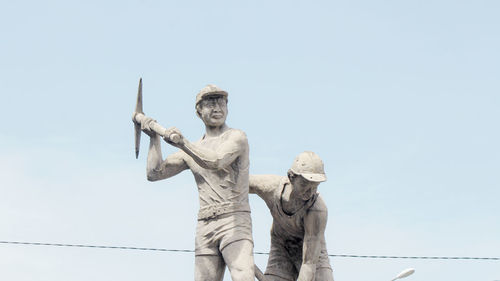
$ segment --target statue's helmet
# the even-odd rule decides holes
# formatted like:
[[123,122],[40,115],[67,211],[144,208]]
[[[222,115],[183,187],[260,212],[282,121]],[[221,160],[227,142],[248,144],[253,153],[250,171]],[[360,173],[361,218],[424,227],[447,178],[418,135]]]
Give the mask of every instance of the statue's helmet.
[[215,85],[211,84],[210,84],[201,89],[200,92],[197,94],[196,99],[196,104],[194,105],[198,105],[205,97],[212,96],[222,96],[227,100],[228,93]]
[[319,156],[315,153],[310,151],[305,151],[298,155],[295,159],[290,170],[294,173],[302,176],[309,181],[317,182],[321,182],[326,181],[326,176],[324,170],[324,165],[322,161]]

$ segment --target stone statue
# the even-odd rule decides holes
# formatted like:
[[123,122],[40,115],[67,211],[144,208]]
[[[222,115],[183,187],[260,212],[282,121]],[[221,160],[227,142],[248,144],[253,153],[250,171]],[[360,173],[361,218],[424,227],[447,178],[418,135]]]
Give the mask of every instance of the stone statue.
[[[226,265],[234,281],[249,281],[254,280],[253,242],[250,209],[248,201],[249,183],[249,148],[247,138],[243,131],[230,128],[226,125],[228,93],[214,85],[208,85],[196,95],[196,114],[205,124],[205,134],[199,141],[189,142],[176,127],[165,129],[153,119],[144,115],[142,111],[142,82],[140,82],[136,111],[133,116],[139,136],[136,135],[136,157],[138,152],[138,143],[140,139],[140,130],[150,136],[150,142],[147,163],[147,177],[149,181],[164,180],[190,168],[198,187],[200,209],[198,215],[195,243],[195,281],[222,281]],[[171,145],[181,149],[163,160],[161,149],[161,138]]]
[[327,251],[324,233],[327,221],[327,208],[323,200],[317,191],[318,184],[326,180],[323,163],[317,154],[310,152],[303,152],[296,157],[287,177],[275,175],[251,175],[249,183],[250,193],[254,193],[263,199],[270,210],[273,220],[271,232],[271,248],[264,279],[266,281],[334,281]]

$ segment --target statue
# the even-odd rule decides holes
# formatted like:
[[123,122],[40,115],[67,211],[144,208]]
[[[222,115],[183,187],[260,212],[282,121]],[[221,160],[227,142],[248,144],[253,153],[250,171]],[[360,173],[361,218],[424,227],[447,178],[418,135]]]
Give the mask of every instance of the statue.
[[286,177],[275,175],[251,175],[249,183],[250,193],[254,193],[263,199],[270,210],[273,220],[271,232],[271,248],[264,279],[260,276],[259,280],[272,281],[334,281],[327,251],[324,233],[327,221],[327,208],[323,200],[317,191],[318,184],[326,180],[323,163],[317,154],[307,151],[296,157]]
[[[261,281],[334,281],[327,251],[324,233],[327,221],[327,208],[317,189],[320,183],[326,180],[323,164],[319,156],[312,152],[306,151],[297,156],[286,177],[274,175],[249,175],[249,148],[247,138],[243,131],[230,128],[226,125],[228,93],[214,85],[208,85],[197,94],[195,106],[198,117],[204,122],[206,130],[202,138],[195,142],[188,141],[176,127],[166,129],[153,119],[144,115],[142,108],[142,80],[140,80],[136,109],[133,115],[135,130],[136,158],[138,157],[141,131],[150,136],[150,142],[147,163],[147,177],[149,181],[164,180],[190,168],[198,187],[200,209],[198,215],[195,243],[195,281],[222,281],[225,267],[228,267],[233,281],[247,281],[254,280],[254,275]],[[265,274],[254,264],[253,253],[252,224],[248,199],[248,192],[254,193],[263,199],[269,208],[273,219],[271,234],[271,249]],[[180,150],[162,160],[161,139]]]
[[[149,153],[147,159],[147,180],[152,181],[167,179],[189,168],[193,174],[198,188],[200,209],[198,215],[195,243],[195,281],[222,281],[226,265],[234,281],[249,281],[254,280],[253,241],[250,208],[248,201],[249,171],[249,148],[247,138],[243,131],[231,128],[226,125],[228,93],[214,85],[208,85],[197,94],[195,106],[197,115],[205,124],[205,133],[199,141],[189,142],[176,127],[166,129],[142,112],[142,79],[140,82],[136,110],[133,116],[136,130],[136,158],[139,150],[140,130],[150,137]],[[161,138],[169,144],[180,149],[163,160],[161,150]]]

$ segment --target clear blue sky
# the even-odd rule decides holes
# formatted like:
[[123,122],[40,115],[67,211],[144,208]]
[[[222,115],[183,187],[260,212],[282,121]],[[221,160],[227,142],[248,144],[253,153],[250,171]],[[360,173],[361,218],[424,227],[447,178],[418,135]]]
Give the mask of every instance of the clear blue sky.
[[[147,138],[143,137],[140,159],[134,157],[132,116],[139,77],[144,79],[144,111],[166,126],[176,125],[191,141],[201,137],[204,126],[194,113],[195,94],[209,82],[229,91],[229,125],[246,131],[251,148],[251,174],[285,174],[296,154],[312,149],[323,158],[329,180],[318,187],[329,208],[327,243],[330,254],[475,256],[500,257],[500,82],[500,1],[486,1],[176,1],[128,0],[124,1],[3,1],[0,11],[0,92],[2,115],[0,130],[0,240],[115,245],[185,249],[193,249],[197,198],[196,186],[189,171],[167,181],[148,183],[145,176]],[[0,245],[0,280],[76,281],[85,280],[193,280],[193,254]],[[389,280],[404,268],[415,267],[418,271],[407,280],[490,281],[500,279],[499,261],[443,261],[379,260],[332,258],[336,281]],[[268,251],[271,215],[259,198],[251,196],[256,251]],[[265,267],[267,256],[256,256],[257,265]],[[165,154],[176,150],[164,145]]]

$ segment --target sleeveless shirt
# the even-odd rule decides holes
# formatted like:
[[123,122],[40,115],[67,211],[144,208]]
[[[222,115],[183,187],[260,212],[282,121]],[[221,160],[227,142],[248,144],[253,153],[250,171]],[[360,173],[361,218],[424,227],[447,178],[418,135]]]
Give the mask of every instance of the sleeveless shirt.
[[294,242],[294,243],[302,241],[305,233],[303,220],[307,212],[314,203],[319,195],[319,193],[315,193],[298,211],[291,215],[284,212],[282,204],[282,195],[285,190],[285,186],[290,184],[290,183],[287,177],[283,177],[279,185],[275,190],[272,200],[273,204],[270,209],[271,214],[273,218],[273,223],[271,231],[271,235],[281,240],[286,241]]
[[[200,211],[198,215],[199,219],[204,219],[213,218],[226,213],[241,211],[250,212],[248,200],[249,168],[249,149],[245,133],[240,130],[230,128],[219,136],[210,138],[204,137],[196,142],[195,144],[204,148],[216,151],[220,148],[228,144],[227,150],[223,153],[234,153],[240,155],[229,165],[221,169],[211,169],[203,168],[190,157],[186,155],[184,159],[194,176],[198,188]],[[244,138],[245,145],[239,145],[241,138]]]

